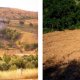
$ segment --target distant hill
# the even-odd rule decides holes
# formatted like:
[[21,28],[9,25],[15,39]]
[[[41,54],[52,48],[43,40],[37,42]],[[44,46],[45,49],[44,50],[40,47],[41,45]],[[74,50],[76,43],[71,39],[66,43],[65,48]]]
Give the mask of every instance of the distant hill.
[[0,7],[0,16],[1,18],[14,19],[34,19],[32,18],[37,19],[38,17],[38,13],[36,12],[26,11],[14,8],[12,8]]
[[[38,25],[38,13],[36,12],[26,11],[18,9],[12,8],[10,8],[0,7],[0,26],[3,27],[2,25],[3,25],[7,28],[6,29],[2,29],[4,30],[0,32],[0,56],[4,54],[4,53],[12,55],[15,55],[13,54],[18,55],[16,54],[21,55],[19,54],[23,55],[26,54],[24,55],[31,54],[29,55],[34,54],[36,54],[36,52],[38,41],[37,42],[38,38],[37,40]],[[16,40],[14,41],[8,40],[8,36],[11,37],[13,36],[11,35],[15,35],[16,32],[16,36],[19,32],[19,36],[18,37],[20,38],[16,38]],[[2,36],[6,35],[5,38]],[[4,21],[6,22],[6,24],[4,24]],[[4,48],[1,46],[2,44],[4,47]],[[6,53],[6,49],[8,49],[7,51]],[[8,21],[9,19],[9,23],[7,22]],[[22,23],[19,22],[22,21]],[[21,47],[22,45],[23,47],[23,48]],[[8,20],[6,21],[5,20]]]

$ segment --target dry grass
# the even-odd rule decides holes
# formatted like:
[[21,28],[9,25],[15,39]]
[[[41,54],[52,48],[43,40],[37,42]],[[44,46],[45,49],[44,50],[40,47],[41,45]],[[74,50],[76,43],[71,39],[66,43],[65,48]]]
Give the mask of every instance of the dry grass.
[[26,69],[22,70],[22,73],[20,69],[12,71],[0,71],[0,80],[3,80],[1,79],[6,80],[12,80],[12,79],[16,80],[17,79],[18,80],[19,79],[23,80],[24,78],[24,80],[29,79],[37,79],[38,77],[38,70],[36,69]]
[[[36,30],[35,32],[31,31],[33,32],[29,31],[31,32],[25,30],[30,28],[28,27],[29,28],[25,27],[23,28],[15,27],[11,26],[13,27],[7,27],[14,30],[16,30],[21,33],[22,33],[22,35],[20,39],[21,40],[17,40],[19,41],[28,43],[32,44],[30,43],[37,43],[38,41],[38,34]],[[12,25],[12,24],[11,23],[11,25]],[[37,30],[38,30],[38,29],[37,28]]]
[[44,55],[43,53],[44,61],[44,80],[80,80],[80,74],[79,76],[80,72],[79,73],[80,69],[80,30],[66,30],[64,31],[57,31],[45,34],[44,35]]
[[21,17],[26,17],[37,18],[38,16],[37,17],[38,13],[36,12],[34,12],[26,11],[14,8],[9,8],[3,7],[5,8],[0,8],[0,17],[4,17],[10,19],[21,19]]
[[27,32],[24,32],[20,40],[22,42],[30,43],[30,44],[34,43],[38,43],[37,42],[38,39],[36,34]]
[[38,24],[38,20],[36,19],[28,19],[30,20],[25,20],[25,24],[29,24],[32,23],[33,25],[37,25]]
[[75,59],[79,59],[80,57],[80,30],[68,30],[64,31],[58,31],[45,34],[44,35],[44,55],[43,53],[44,57],[44,60],[45,65],[47,65],[45,62],[51,60],[52,59],[53,60],[55,55],[55,58],[56,56],[55,62],[62,61],[66,61],[64,62],[69,61]]
[[[7,27],[14,30],[16,30],[21,33],[21,37],[15,42],[17,46],[19,42],[23,43],[34,44],[36,43],[37,45],[38,41],[38,35],[37,37],[38,34],[37,33],[33,33],[25,31],[23,30],[29,29],[26,27],[24,28],[26,29],[22,30],[22,29],[18,27],[18,28],[15,26],[16,27],[12,26]],[[1,56],[5,53],[13,55],[25,55],[23,54],[28,55],[29,53],[29,55],[33,54],[32,55],[36,54],[35,50],[33,51],[25,51],[22,49],[20,49],[24,51],[22,53],[19,49],[15,48],[15,49],[8,50],[2,49],[0,49],[0,56]],[[7,41],[3,39],[0,38],[0,40],[3,42],[1,43],[7,44]],[[13,25],[13,23],[10,24]],[[16,21],[15,19],[14,21]],[[32,21],[33,21],[33,20],[32,19]]]

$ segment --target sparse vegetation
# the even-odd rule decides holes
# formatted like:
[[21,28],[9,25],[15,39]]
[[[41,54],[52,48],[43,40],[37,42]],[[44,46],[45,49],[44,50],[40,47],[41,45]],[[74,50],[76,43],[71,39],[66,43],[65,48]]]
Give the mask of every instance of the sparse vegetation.
[[33,24],[31,23],[28,25],[31,27],[33,27]]
[[0,32],[2,34],[3,38],[7,39],[11,41],[15,41],[16,40],[20,37],[20,33],[15,30],[14,30],[7,28],[5,29]]
[[1,56],[0,65],[0,70],[3,71],[7,70],[20,69],[33,68],[37,68],[38,66],[38,56],[37,55],[35,56],[30,55],[32,56],[24,56],[20,57],[16,56],[12,56],[12,57],[8,55],[4,54],[2,58]]
[[24,21],[20,21],[19,23],[21,28],[22,27],[24,26]]
[[27,51],[33,50],[38,48],[38,44],[33,43],[35,44],[28,44],[24,43],[24,49]]

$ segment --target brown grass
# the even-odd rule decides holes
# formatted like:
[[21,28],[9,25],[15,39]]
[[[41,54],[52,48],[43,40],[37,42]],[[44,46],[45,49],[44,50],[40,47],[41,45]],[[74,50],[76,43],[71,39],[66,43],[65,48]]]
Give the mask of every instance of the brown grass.
[[80,30],[71,30],[73,31],[69,30],[65,30],[67,31],[58,31],[45,34],[44,35],[44,52],[43,57],[44,55],[44,60],[45,65],[47,65],[45,62],[47,61],[51,61],[50,62],[48,65],[51,63],[54,63],[52,62],[55,56],[55,62],[61,61],[66,62],[67,62],[74,59],[79,59],[80,57]]
[[20,80],[33,79],[37,79],[38,77],[38,70],[36,69],[26,69],[22,70],[22,73],[20,69],[17,70],[11,71],[0,71],[0,80],[15,80],[22,79]]
[[12,20],[13,19],[20,19],[22,17],[26,17],[37,18],[38,17],[38,13],[36,12],[34,12],[26,11],[14,8],[7,8],[3,7],[5,8],[0,8],[0,17],[4,17]]

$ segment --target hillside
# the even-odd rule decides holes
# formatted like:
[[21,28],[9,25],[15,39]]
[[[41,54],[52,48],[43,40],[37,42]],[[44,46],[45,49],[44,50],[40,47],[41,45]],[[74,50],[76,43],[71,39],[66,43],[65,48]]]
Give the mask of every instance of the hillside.
[[[5,53],[11,55],[11,53],[16,55],[18,54],[21,55],[19,54],[23,55],[21,54],[25,55],[24,54],[26,55],[31,54],[36,54],[35,50],[37,49],[33,49],[33,45],[34,46],[36,45],[37,47],[38,42],[37,44],[38,40],[37,41],[38,37],[37,39],[38,31],[38,14],[37,12],[33,12],[21,10],[20,9],[10,8],[0,7],[0,15],[2,22],[0,22],[0,28],[2,25],[2,29],[4,25],[5,26],[5,29],[1,31],[3,32],[2,34],[0,29],[0,55],[3,55]],[[16,37],[16,40],[12,40],[11,38],[12,36],[14,37],[16,36],[17,38],[18,34],[20,34],[18,40]],[[30,50],[24,50],[25,47],[30,48]],[[4,24],[4,22],[3,22],[6,18],[6,23]],[[7,51],[6,53],[6,49],[7,47]],[[2,46],[3,44],[4,48]],[[6,38],[3,37],[5,36]],[[1,36],[2,35],[4,36]]]
[[[80,65],[80,30],[67,30],[63,31],[57,31],[45,34],[44,35],[44,48],[43,46],[44,50],[43,55],[44,59],[43,57],[44,61],[43,59],[44,69],[44,80],[48,79],[49,80],[60,80],[58,79],[63,80],[79,80],[80,78],[79,74],[80,72],[79,73]],[[77,78],[79,79],[76,79]]]
[[38,13],[36,12],[26,11],[14,8],[12,8],[0,7],[0,16],[1,18],[14,19],[31,19],[36,18],[37,20],[38,16]]
[[68,30],[64,31],[60,31],[62,32],[58,31],[50,33],[44,34],[44,63],[48,60],[53,59],[53,57],[56,57],[56,61],[55,59],[56,62],[63,60],[61,61],[66,61],[74,59],[76,59],[80,58],[80,30]]

